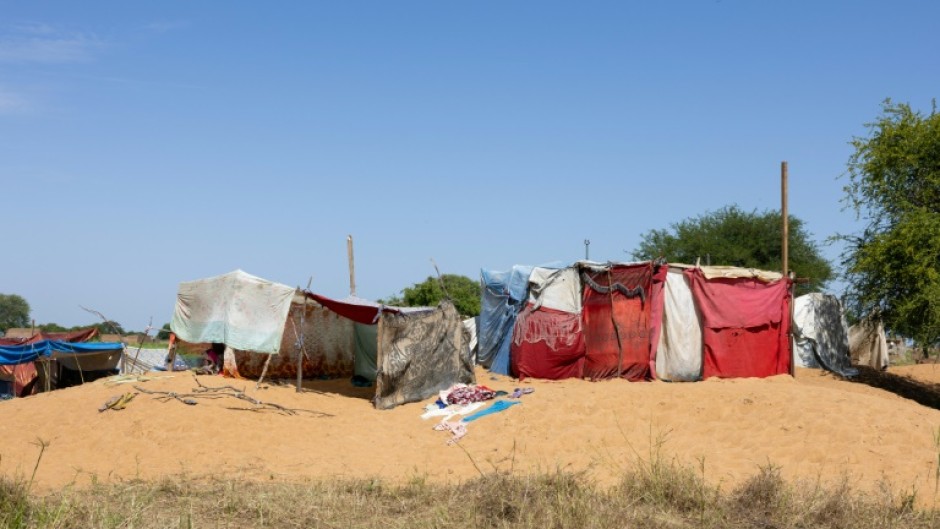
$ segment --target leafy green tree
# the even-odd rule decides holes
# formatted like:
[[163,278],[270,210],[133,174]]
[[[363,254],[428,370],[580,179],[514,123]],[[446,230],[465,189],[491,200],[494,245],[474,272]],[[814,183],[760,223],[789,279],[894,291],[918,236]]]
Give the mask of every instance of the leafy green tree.
[[56,323],[52,322],[38,325],[39,329],[44,332],[64,332],[74,330],[74,328],[67,328]]
[[869,129],[868,137],[855,137],[851,143],[855,150],[848,161],[846,201],[866,224],[860,234],[839,236],[847,244],[843,256],[847,283],[846,302],[858,314],[878,314],[889,329],[915,339],[926,353],[928,347],[940,341],[940,117],[935,106],[927,117],[906,104],[895,104],[886,99],[880,117],[865,126]]
[[0,294],[0,329],[5,330],[18,327],[22,328],[30,326],[30,307],[26,300],[22,297],[16,294]]
[[[732,205],[672,224],[669,229],[652,230],[643,235],[638,248],[631,253],[634,259],[652,259],[663,257],[669,262],[694,264],[699,258],[702,264],[730,265],[776,271],[782,268],[782,229],[780,212],[771,210],[762,212],[741,210],[737,205]],[[797,295],[821,289],[834,275],[830,263],[821,255],[817,246],[811,239],[802,220],[790,215],[788,248],[789,256],[789,267],[797,277],[810,279],[807,284],[797,284]]]
[[119,334],[123,335],[128,334],[126,330],[116,321],[109,320],[100,323],[96,323],[90,326],[96,327],[99,334]]
[[156,337],[157,340],[169,340],[170,335],[171,331],[170,323],[165,323],[161,329],[158,333]]
[[479,283],[465,276],[445,273],[440,281],[437,277],[429,277],[425,280],[403,290],[401,296],[394,296],[380,301],[388,305],[407,306],[433,306],[438,304],[445,296],[441,288],[441,280],[442,280],[448,295],[461,315],[468,317],[479,315],[481,307],[481,288]]

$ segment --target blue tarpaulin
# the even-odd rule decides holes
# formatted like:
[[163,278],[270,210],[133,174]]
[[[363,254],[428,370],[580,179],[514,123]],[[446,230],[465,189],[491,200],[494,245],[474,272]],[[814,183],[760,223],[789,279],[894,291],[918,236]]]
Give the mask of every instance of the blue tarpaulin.
[[509,271],[503,272],[481,269],[481,276],[483,284],[482,304],[478,332],[478,363],[495,373],[506,375],[510,375],[510,348],[513,328],[516,317],[526,302],[529,275],[533,267],[516,265]]
[[0,346],[0,365],[15,365],[37,360],[40,356],[51,357],[56,353],[65,354],[90,354],[124,350],[122,343],[76,343],[48,340],[44,340],[35,343],[15,346]]

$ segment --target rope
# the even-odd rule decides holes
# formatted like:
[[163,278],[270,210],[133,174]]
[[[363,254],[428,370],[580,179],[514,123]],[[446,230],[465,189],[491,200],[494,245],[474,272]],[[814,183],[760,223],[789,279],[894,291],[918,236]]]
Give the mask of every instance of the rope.
[[646,301],[646,296],[645,291],[641,285],[631,289],[620,283],[614,283],[607,287],[601,285],[595,282],[585,271],[581,273],[582,282],[594,290],[602,294],[609,294],[613,291],[619,292],[628,298],[631,298],[639,296],[644,304]]

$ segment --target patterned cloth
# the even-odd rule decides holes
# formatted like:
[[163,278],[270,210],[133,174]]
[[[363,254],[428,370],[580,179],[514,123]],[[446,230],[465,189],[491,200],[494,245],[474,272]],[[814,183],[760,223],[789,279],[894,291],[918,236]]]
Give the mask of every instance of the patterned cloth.
[[475,402],[481,402],[495,398],[496,392],[489,388],[481,385],[482,386],[467,386],[455,387],[446,395],[446,403],[450,405],[455,404],[463,405]]

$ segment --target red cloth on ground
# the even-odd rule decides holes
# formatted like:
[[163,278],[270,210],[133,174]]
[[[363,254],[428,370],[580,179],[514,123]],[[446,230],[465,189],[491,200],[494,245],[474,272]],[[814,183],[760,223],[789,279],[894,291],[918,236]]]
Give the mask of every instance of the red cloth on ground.
[[550,379],[555,380],[582,376],[584,360],[584,339],[581,327],[581,315],[542,307],[534,311],[534,305],[528,304],[516,318],[511,347],[511,367],[514,374],[521,379],[528,377]]
[[[648,262],[634,265],[613,265],[608,269],[582,272],[591,281],[584,281],[582,295],[585,349],[584,376],[593,379],[621,377],[634,381],[646,380],[650,374],[651,319],[653,263]],[[629,297],[618,288],[610,289],[613,284],[632,292]],[[596,291],[592,284],[602,288]]]
[[755,278],[719,278],[707,280],[699,269],[689,269],[684,272],[689,279],[695,301],[702,313],[704,355],[703,378],[765,377],[789,372],[790,359],[789,342],[790,319],[789,300],[790,282],[787,278],[767,284]]

